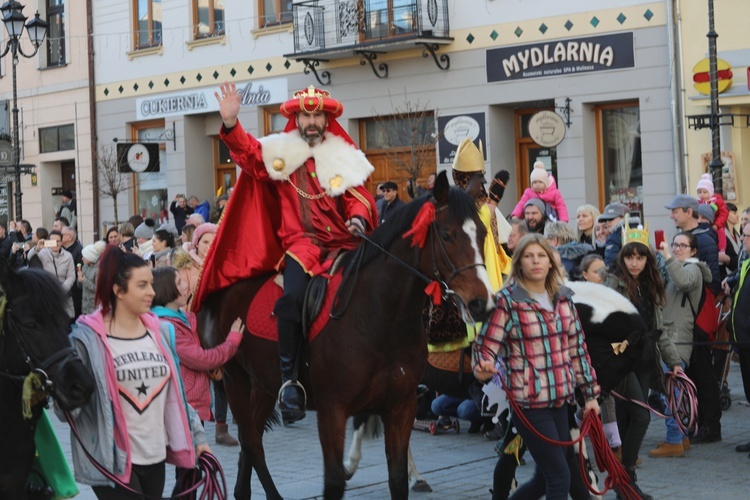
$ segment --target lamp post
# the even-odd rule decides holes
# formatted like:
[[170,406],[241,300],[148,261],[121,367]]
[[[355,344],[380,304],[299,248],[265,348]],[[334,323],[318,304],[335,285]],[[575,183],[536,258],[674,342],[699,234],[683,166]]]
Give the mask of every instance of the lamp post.
[[[15,0],[8,0],[0,8],[2,19],[8,34],[8,41],[0,57],[5,57],[9,52],[12,56],[12,87],[13,103],[12,114],[13,120],[12,129],[13,133],[12,140],[12,167],[14,171],[15,197],[15,219],[23,218],[22,211],[21,173],[20,156],[20,143],[18,119],[16,66],[19,60],[19,54],[26,58],[31,58],[36,55],[47,34],[49,24],[40,18],[38,10],[33,19],[25,24],[27,18],[22,12],[25,7]],[[25,27],[35,50],[28,55],[21,49],[20,40]]]
[[723,194],[723,186],[722,171],[723,163],[721,159],[719,111],[718,72],[717,49],[716,39],[719,37],[715,30],[714,21],[714,0],[708,0],[708,9],[709,31],[707,35],[709,43],[709,66],[710,88],[710,104],[711,112],[710,125],[712,136],[712,158],[709,164],[709,168],[716,193]]

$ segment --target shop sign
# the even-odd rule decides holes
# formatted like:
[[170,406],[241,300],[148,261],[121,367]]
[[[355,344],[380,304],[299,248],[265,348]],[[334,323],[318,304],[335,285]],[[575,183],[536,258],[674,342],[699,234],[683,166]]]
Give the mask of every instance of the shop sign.
[[535,143],[543,147],[554,147],[561,143],[565,136],[566,128],[563,118],[555,112],[544,110],[533,115],[530,119],[528,125],[528,131],[530,136]]
[[151,172],[160,172],[159,144],[155,143],[117,143],[117,153],[119,172],[126,173],[132,172],[136,173]]
[[635,67],[634,37],[632,31],[584,38],[564,39],[554,41],[489,49],[486,53],[487,82],[498,82],[543,77],[558,76]]
[[5,167],[11,166],[13,159],[13,150],[11,142],[4,139],[0,141],[0,166]]
[[[694,88],[700,93],[704,95],[710,95],[710,60],[706,58],[697,63],[693,68],[693,80]],[[717,85],[718,93],[722,93],[732,86],[733,80],[732,66],[727,62],[721,59],[717,59]]]
[[[191,92],[184,92],[169,94],[164,94],[136,99],[136,112],[138,120],[150,119],[176,115],[184,115],[214,112],[219,111],[219,105],[214,95],[219,89],[218,85],[214,87],[196,89]],[[242,107],[263,106],[286,101],[288,97],[287,79],[282,78],[236,84],[242,99],[241,103]]]
[[438,116],[438,123],[439,137],[438,146],[439,164],[452,164],[459,144],[468,136],[478,147],[480,140],[485,163],[487,159],[485,116],[484,112],[470,113],[460,115]]

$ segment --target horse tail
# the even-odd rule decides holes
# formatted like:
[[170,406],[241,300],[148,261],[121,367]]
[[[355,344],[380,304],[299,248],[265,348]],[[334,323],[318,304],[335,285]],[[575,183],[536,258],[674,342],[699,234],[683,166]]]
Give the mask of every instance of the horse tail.
[[355,431],[359,430],[364,425],[363,438],[367,440],[371,440],[379,437],[382,431],[382,422],[379,416],[375,415],[355,415],[353,418],[353,427]]

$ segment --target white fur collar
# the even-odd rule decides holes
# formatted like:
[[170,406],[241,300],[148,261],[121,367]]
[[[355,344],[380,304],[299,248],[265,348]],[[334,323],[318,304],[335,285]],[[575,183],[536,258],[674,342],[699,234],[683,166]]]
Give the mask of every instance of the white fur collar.
[[[297,131],[284,133],[275,134],[259,139],[262,145],[262,157],[270,178],[281,182],[288,180],[288,176],[302,166],[308,158],[313,157],[316,162],[316,173],[320,184],[329,196],[337,196],[342,194],[350,188],[362,185],[375,169],[369,162],[362,151],[351,145],[342,138],[330,133],[326,133],[323,141],[319,144],[312,147],[302,139]],[[281,160],[284,166],[283,170],[278,171],[274,170],[274,161],[278,166]]]

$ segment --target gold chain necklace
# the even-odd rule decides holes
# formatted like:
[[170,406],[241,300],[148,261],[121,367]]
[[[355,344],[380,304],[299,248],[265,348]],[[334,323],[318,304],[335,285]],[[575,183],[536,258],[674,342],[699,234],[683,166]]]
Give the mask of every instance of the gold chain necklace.
[[317,200],[323,198],[327,194],[325,191],[316,195],[311,195],[305,192],[295,185],[291,180],[290,176],[287,174],[285,174],[285,180],[289,182],[299,195],[309,200]]

